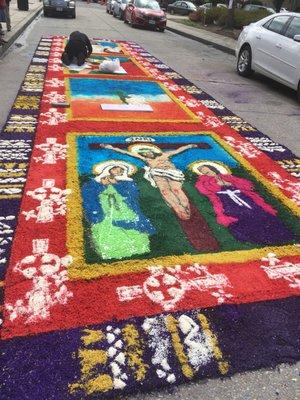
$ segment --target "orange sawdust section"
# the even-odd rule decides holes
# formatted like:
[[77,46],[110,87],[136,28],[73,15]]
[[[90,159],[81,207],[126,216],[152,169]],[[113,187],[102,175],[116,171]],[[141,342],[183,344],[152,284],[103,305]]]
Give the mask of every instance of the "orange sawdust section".
[[73,118],[88,119],[101,119],[110,120],[115,118],[118,119],[126,119],[131,120],[136,119],[151,120],[155,119],[160,120],[184,120],[188,118],[188,116],[185,111],[180,108],[176,103],[170,102],[149,102],[148,104],[152,107],[153,111],[147,112],[105,111],[101,109],[101,104],[120,104],[120,101],[111,99],[91,100],[72,100],[71,103]]

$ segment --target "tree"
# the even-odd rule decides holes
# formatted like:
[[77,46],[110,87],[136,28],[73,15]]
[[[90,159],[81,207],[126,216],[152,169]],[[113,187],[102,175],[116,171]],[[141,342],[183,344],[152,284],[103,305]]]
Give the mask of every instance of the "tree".
[[275,10],[277,13],[281,11],[280,10],[284,1],[285,0],[273,0],[273,3]]
[[228,7],[227,22],[226,24],[227,28],[233,28],[234,22],[234,13],[235,1],[233,0],[229,0]]

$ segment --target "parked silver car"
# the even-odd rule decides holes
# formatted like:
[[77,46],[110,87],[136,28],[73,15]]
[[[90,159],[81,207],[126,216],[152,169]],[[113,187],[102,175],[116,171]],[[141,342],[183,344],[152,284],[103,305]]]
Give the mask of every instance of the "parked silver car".
[[129,1],[130,0],[116,0],[113,6],[113,16],[116,17],[120,18],[122,21],[124,18],[124,11]]
[[107,0],[106,7],[106,12],[110,14],[114,13],[113,12],[114,2],[115,4],[116,0]]
[[236,51],[237,61],[237,70],[240,75],[245,77],[250,76],[254,71],[273,79],[297,91],[299,100],[300,100],[300,13],[287,12],[289,13],[283,13],[273,14],[263,19],[244,27],[238,39]]

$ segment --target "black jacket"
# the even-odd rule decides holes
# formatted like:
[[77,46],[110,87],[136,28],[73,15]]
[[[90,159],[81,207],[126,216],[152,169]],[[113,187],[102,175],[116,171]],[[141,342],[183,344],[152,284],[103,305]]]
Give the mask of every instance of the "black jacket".
[[78,31],[75,31],[70,34],[69,40],[65,48],[65,52],[71,57],[77,57],[80,53],[84,53],[86,55],[84,56],[89,56],[92,52],[92,47],[89,38],[85,34]]

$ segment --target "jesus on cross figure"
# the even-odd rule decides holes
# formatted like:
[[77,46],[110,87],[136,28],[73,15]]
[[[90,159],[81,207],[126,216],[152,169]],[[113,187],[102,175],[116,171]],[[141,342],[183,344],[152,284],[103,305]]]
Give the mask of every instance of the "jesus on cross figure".
[[158,146],[151,144],[135,144],[129,147],[130,151],[128,151],[109,145],[101,145],[101,147],[115,151],[129,156],[138,158],[146,164],[144,177],[150,182],[152,186],[157,187],[165,201],[181,220],[188,220],[191,214],[189,201],[182,188],[183,183],[185,178],[183,172],[175,167],[175,166],[170,160],[171,157],[193,148],[197,148],[197,144],[184,145],[175,150],[163,152]]

